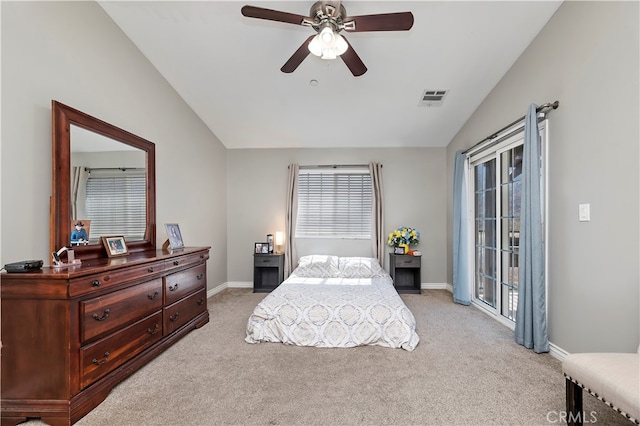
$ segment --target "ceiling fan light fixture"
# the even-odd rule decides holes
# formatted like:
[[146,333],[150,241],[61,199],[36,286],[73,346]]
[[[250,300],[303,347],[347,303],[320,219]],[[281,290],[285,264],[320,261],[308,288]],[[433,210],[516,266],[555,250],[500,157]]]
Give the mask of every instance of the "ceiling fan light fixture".
[[314,55],[319,57],[322,59],[336,59],[338,55],[342,55],[348,48],[348,45],[342,36],[337,33],[327,24],[311,41],[308,46],[309,51]]
[[329,26],[325,26],[322,30],[318,35],[319,39],[323,46],[327,47],[332,46],[335,44],[335,35],[333,31]]
[[336,47],[335,47],[337,55],[341,55],[347,51],[348,47],[348,45],[344,38],[339,34],[335,33],[336,39]]

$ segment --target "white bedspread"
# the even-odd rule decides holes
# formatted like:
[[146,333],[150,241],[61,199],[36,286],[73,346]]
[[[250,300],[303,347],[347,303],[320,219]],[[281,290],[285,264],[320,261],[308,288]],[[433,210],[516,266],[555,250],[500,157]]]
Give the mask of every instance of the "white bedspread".
[[305,277],[297,275],[295,271],[292,275],[260,302],[248,320],[246,342],[250,343],[269,342],[280,342],[293,345],[323,347],[352,347],[364,345],[375,345],[392,348],[401,348],[411,351],[418,345],[419,338],[415,331],[416,325],[414,316],[402,300],[393,286],[392,278],[385,272],[366,278]]

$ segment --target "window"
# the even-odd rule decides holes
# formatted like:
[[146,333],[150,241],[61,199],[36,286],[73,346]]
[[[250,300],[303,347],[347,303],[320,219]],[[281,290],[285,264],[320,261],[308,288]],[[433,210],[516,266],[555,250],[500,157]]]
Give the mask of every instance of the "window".
[[371,239],[372,222],[372,188],[371,179],[368,168],[356,169],[300,169],[299,174],[298,201],[298,208],[295,237]]
[[[521,128],[518,132],[513,132],[491,148],[474,155],[470,158],[471,174],[469,193],[473,194],[473,207],[474,235],[472,243],[474,248],[474,271],[473,302],[501,318],[508,324],[515,323],[518,297],[519,234],[520,228],[521,182],[524,134]],[[539,123],[542,148],[541,175],[544,181],[546,135],[544,122]],[[540,182],[542,188],[545,189],[545,182]],[[546,196],[543,190],[543,204]],[[545,221],[543,209],[543,223]]]
[[146,223],[146,180],[144,171],[92,170],[87,181],[86,198],[86,215],[91,218],[91,230],[90,241],[94,244],[100,236],[123,235],[126,240],[139,240],[144,238]]

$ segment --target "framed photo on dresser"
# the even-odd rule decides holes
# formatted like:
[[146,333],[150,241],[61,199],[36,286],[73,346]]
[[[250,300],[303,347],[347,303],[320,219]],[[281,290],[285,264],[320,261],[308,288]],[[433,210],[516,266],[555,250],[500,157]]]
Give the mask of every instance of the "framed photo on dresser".
[[168,237],[169,245],[170,249],[184,248],[184,244],[179,226],[177,223],[169,223],[165,225]]
[[101,239],[106,251],[109,258],[119,256],[124,256],[128,255],[128,250],[123,236],[102,236]]

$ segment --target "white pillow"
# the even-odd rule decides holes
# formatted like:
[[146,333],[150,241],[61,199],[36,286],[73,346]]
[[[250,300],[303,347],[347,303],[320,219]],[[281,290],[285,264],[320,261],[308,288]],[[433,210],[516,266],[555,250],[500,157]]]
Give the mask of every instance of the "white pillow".
[[298,267],[293,271],[297,276],[304,277],[327,278],[332,278],[339,277],[339,259],[337,256],[325,255],[308,255],[300,258],[298,262]]
[[340,276],[344,278],[370,278],[384,272],[384,270],[375,258],[356,257],[339,257],[339,266]]

